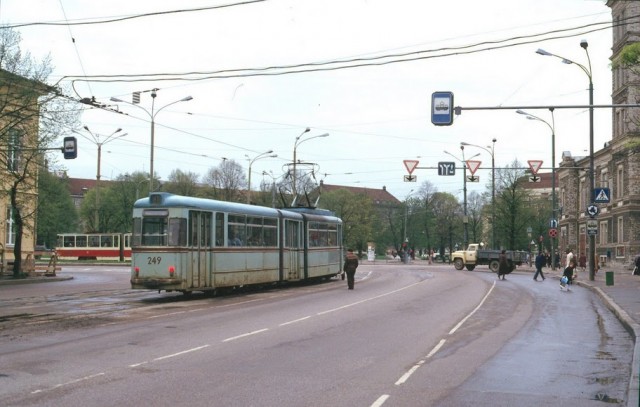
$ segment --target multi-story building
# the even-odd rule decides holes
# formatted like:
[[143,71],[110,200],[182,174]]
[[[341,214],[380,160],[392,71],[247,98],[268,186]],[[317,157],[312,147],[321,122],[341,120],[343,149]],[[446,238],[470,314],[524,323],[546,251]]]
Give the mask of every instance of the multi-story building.
[[[640,134],[640,115],[637,108],[617,107],[612,109],[613,121],[611,141],[607,142],[602,149],[593,153],[595,189],[608,188],[610,203],[598,203],[599,214],[592,219],[587,213],[588,206],[593,202],[590,196],[590,156],[574,157],[568,152],[564,153],[559,168],[559,194],[560,230],[559,241],[561,249],[570,247],[580,253],[588,253],[589,233],[588,222],[597,225],[597,234],[595,238],[595,253],[600,262],[616,262],[629,263],[640,251],[640,149],[637,145]],[[613,33],[612,61],[620,54],[624,46],[640,41],[640,2],[610,0],[606,3],[612,9]],[[620,67],[613,69],[612,104],[619,105],[640,103],[640,75],[627,68]]]

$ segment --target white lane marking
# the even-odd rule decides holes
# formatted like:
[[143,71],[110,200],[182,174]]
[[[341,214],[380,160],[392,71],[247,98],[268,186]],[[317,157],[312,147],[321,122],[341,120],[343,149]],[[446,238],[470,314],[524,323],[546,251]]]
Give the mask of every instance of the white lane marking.
[[445,339],[441,339],[439,343],[435,346],[427,356],[427,358],[429,358],[433,356],[444,344],[446,341]]
[[317,313],[316,315],[322,315],[330,313],[335,312],[357,305],[370,301],[394,294],[401,291],[408,289],[416,285],[421,284],[427,281],[428,280],[417,282],[399,289],[395,290],[376,296],[364,299],[363,300],[348,304],[342,306]]
[[193,348],[183,351],[172,354],[159,357],[153,359],[149,361],[140,362],[138,363],[129,365],[130,368],[133,368],[138,367],[145,364],[170,358],[182,355],[196,351],[206,348],[210,346],[211,345],[207,344],[205,345]]
[[[494,280],[493,284],[487,293],[482,299],[479,304],[452,329],[447,333],[450,335],[454,334],[463,324],[465,322],[482,306],[496,285],[496,283]],[[395,383],[395,385],[400,385],[405,383],[409,378],[421,365],[425,363],[425,359],[421,360],[415,365],[400,377]],[[445,339],[441,339],[437,345],[432,349],[426,357],[426,359],[430,358],[438,352],[442,347],[446,341]]]
[[383,405],[385,401],[389,398],[389,395],[385,395],[387,394],[381,396],[370,406],[373,407],[379,407]]
[[477,307],[458,323],[449,333],[449,335],[452,335],[458,329],[462,326],[462,324],[468,320],[483,304],[496,286],[496,281],[494,280],[493,284],[490,289],[477,306]]
[[56,389],[65,386],[81,382],[82,381],[93,379],[93,378],[105,375],[105,374],[106,373],[103,372],[99,373],[87,376],[56,385],[50,388],[44,389],[39,389],[31,392],[31,394],[35,394],[47,391],[55,390]]
[[263,328],[265,329],[262,329],[250,332],[236,336],[232,337],[222,340],[223,343],[226,342],[232,341],[238,339],[264,332],[270,330],[267,328]]
[[304,316],[306,317],[299,318],[294,320],[279,324],[280,327],[285,326],[291,324],[292,324],[303,321],[308,319],[312,317],[310,316]]

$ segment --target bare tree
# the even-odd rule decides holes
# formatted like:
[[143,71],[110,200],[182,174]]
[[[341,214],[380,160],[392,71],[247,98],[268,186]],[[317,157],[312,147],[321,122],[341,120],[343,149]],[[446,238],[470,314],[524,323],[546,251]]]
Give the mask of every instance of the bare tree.
[[168,182],[165,183],[163,187],[164,191],[181,195],[189,196],[193,196],[197,195],[198,187],[197,187],[199,175],[192,172],[185,172],[179,169],[174,169],[170,174],[168,178]]
[[245,188],[247,184],[245,172],[242,166],[234,160],[223,160],[218,167],[210,168],[203,178],[203,183],[207,186],[211,188],[211,197],[216,199],[239,202],[243,200],[241,189]]

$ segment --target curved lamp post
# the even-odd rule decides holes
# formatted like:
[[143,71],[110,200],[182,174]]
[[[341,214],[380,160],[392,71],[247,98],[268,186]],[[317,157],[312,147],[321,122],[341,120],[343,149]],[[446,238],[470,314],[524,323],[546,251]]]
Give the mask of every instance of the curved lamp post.
[[[586,54],[588,63],[588,67],[566,58],[553,54],[542,49],[539,49],[535,52],[544,56],[552,56],[561,59],[564,64],[573,64],[577,66],[587,75],[589,82],[589,131],[590,153],[589,169],[590,175],[590,179],[589,204],[593,204],[595,192],[595,177],[594,154],[594,118],[593,95],[593,78],[590,57],[588,51],[588,42],[585,40],[581,40],[580,45],[584,50]],[[595,263],[596,259],[595,242],[595,235],[591,234],[589,237],[589,278],[592,282],[595,278]]]
[[302,138],[306,133],[310,131],[310,128],[306,128],[300,135],[296,137],[293,150],[293,169],[292,190],[293,196],[297,198],[297,191],[296,187],[297,177],[296,167],[297,163],[297,147],[304,142],[308,141],[315,138],[327,137],[330,135],[327,133],[310,137],[303,139]]
[[150,180],[149,193],[153,192],[154,188],[154,149],[155,127],[155,118],[157,114],[165,108],[176,103],[189,101],[193,99],[193,96],[188,96],[165,105],[160,108],[156,111],[155,108],[155,97],[156,99],[158,89],[154,88],[151,93],[152,99],[152,106],[150,111],[138,105],[120,99],[115,97],[110,98],[111,101],[125,103],[139,108],[147,113],[151,120],[150,161]]
[[272,154],[274,150],[269,150],[265,152],[260,154],[254,158],[250,159],[248,179],[247,204],[251,204],[251,184],[252,168],[252,164],[256,161],[260,159],[269,158],[273,158],[277,157],[277,154]]
[[[516,113],[524,115],[527,119],[541,122],[547,125],[551,131],[552,139],[552,156],[551,160],[552,168],[552,215],[551,217],[552,221],[556,219],[556,196],[556,178],[555,171],[556,173],[555,158],[555,128],[554,109],[553,107],[548,109],[550,110],[552,119],[551,123],[537,116],[531,114],[522,110],[517,110]],[[551,254],[552,270],[556,270],[556,238],[551,235]]]
[[101,173],[101,153],[102,145],[106,144],[111,141],[121,138],[127,135],[127,133],[122,134],[115,136],[118,133],[123,129],[119,128],[109,135],[102,141],[100,141],[101,135],[93,133],[85,124],[84,129],[92,136],[90,138],[81,133],[77,133],[79,134],[96,145],[97,147],[97,162],[96,185],[96,197],[95,220],[95,231],[99,233],[99,193]]
[[[464,199],[463,210],[464,215],[463,219],[464,235],[464,242],[463,242],[465,249],[468,247],[468,227],[467,204],[467,186],[466,188],[467,178],[466,174],[467,164],[464,155],[464,145],[461,145],[460,147],[462,155],[462,159],[461,159],[450,153],[445,150],[444,153],[448,154],[461,163],[463,167],[463,195]],[[480,153],[478,153],[469,158],[470,159],[480,155]]]
[[489,153],[491,157],[492,167],[492,224],[491,232],[492,234],[492,249],[496,249],[495,224],[495,160],[495,144],[497,139],[493,137],[491,146],[484,147],[482,146],[464,142],[460,142],[461,146],[470,146],[479,148]]

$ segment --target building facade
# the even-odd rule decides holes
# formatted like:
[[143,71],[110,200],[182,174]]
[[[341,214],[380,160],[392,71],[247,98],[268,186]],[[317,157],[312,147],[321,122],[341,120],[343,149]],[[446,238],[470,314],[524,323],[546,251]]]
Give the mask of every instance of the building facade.
[[[593,218],[587,214],[588,206],[592,204],[590,193],[590,156],[573,157],[570,152],[563,153],[558,173],[560,226],[559,243],[560,249],[571,248],[578,253],[588,254],[589,234],[597,226],[595,250],[597,260],[601,264],[609,262],[629,263],[640,251],[640,149],[633,144],[640,142],[640,115],[637,108],[619,107],[612,109],[613,120],[611,139],[599,150],[594,152],[594,175],[596,191],[608,188],[609,203],[596,203],[600,213]],[[615,60],[625,46],[640,41],[640,2],[611,0],[606,3],[612,9],[613,31],[613,43],[611,60]],[[617,67],[612,70],[612,104],[616,105],[640,103],[640,76],[627,68]]]

